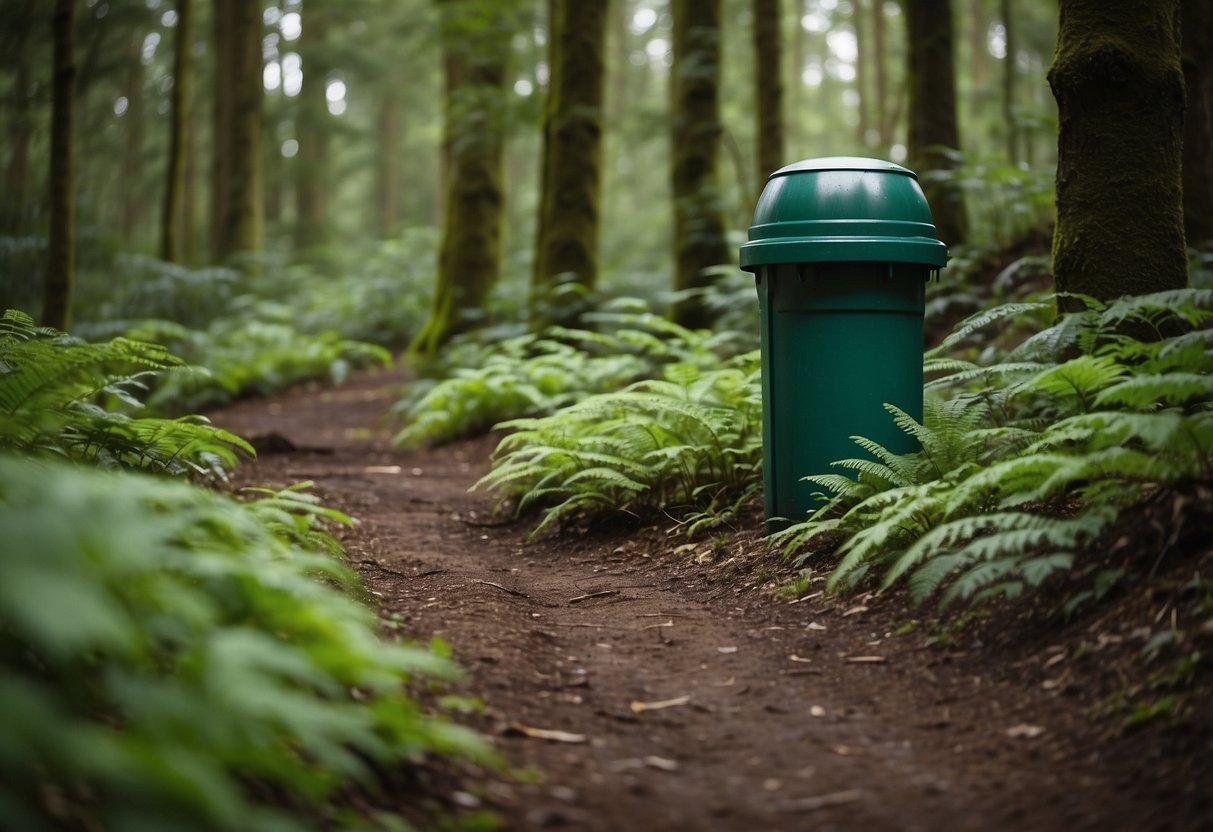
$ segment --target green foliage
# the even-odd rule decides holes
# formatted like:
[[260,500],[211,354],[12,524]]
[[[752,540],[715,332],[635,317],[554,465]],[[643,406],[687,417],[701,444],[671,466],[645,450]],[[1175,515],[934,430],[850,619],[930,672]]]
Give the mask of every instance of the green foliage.
[[397,443],[413,446],[435,443],[483,432],[500,422],[521,417],[551,414],[591,394],[616,390],[633,381],[660,374],[660,368],[682,362],[704,368],[719,366],[721,353],[734,350],[740,337],[734,332],[691,331],[647,310],[644,302],[625,297],[606,303],[602,311],[583,314],[582,319],[597,330],[549,327],[539,334],[520,334],[496,341],[490,333],[455,343],[444,360],[450,375],[435,381],[414,382],[391,414],[408,424],[396,436]]
[[414,679],[453,679],[455,666],[427,649],[384,641],[377,635],[373,615],[345,591],[357,586],[355,574],[315,547],[325,536],[317,521],[346,519],[294,490],[268,495],[247,505],[191,485],[134,473],[86,471],[58,463],[0,458],[0,652],[0,814],[8,825],[30,831],[70,828],[213,830],[286,830],[312,828],[367,828],[340,807],[342,791],[356,785],[375,792],[379,767],[408,765],[433,752],[489,761],[489,751],[475,734],[429,715],[406,691]]
[[1102,561],[1092,544],[1109,531],[1123,511],[1167,491],[1213,480],[1213,353],[1210,349],[1213,291],[1186,290],[1118,300],[1106,305],[1084,298],[1085,311],[1069,315],[986,365],[945,354],[963,346],[977,329],[1038,308],[1039,304],[1013,304],[973,315],[925,357],[927,372],[939,375],[926,388],[942,398],[928,398],[922,426],[892,408],[898,424],[921,442],[921,452],[898,456],[860,437],[855,439],[872,457],[834,463],[852,474],[818,474],[808,478],[833,492],[827,503],[805,520],[778,534],[773,541],[804,561],[836,544],[840,558],[829,585],[861,580],[872,567],[883,569],[884,588],[905,577],[917,602],[938,593],[943,604],[1019,594],[1058,573],[1077,569],[1099,583],[1118,571]]
[[209,425],[202,417],[163,419],[137,415],[152,377],[181,363],[161,346],[122,338],[92,345],[48,329],[36,327],[26,314],[10,310],[0,317],[0,449],[56,454],[91,464],[221,477],[236,464],[236,451],[254,452],[242,438]]
[[688,362],[667,365],[663,379],[641,380],[618,392],[592,395],[549,416],[514,420],[500,426],[514,430],[502,440],[495,455],[493,470],[479,482],[518,498],[518,512],[541,506],[546,507],[536,533],[571,515],[622,511],[636,513],[659,510],[691,516],[686,530],[691,534],[730,521],[756,490],[760,481],[761,441],[760,418],[761,400],[757,353],[749,353],[708,371]]

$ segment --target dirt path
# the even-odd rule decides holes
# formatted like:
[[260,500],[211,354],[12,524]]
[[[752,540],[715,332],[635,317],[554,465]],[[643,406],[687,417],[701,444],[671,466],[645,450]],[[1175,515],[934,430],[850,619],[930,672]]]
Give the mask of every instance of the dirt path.
[[[717,552],[706,543],[691,551],[657,528],[635,528],[526,543],[525,528],[490,524],[491,498],[466,490],[487,468],[490,439],[422,452],[394,451],[378,420],[403,383],[399,373],[365,375],[334,391],[314,386],[212,415],[217,423],[262,443],[261,459],[241,470],[241,481],[282,485],[309,478],[324,499],[361,519],[345,543],[388,616],[421,640],[437,633],[449,642],[469,675],[464,688],[487,704],[485,728],[512,763],[544,772],[540,782],[493,782],[481,799],[503,815],[507,829],[650,830],[1213,829],[1212,782],[1192,779],[1156,742],[1145,748],[1086,721],[1081,705],[1040,680],[1058,660],[1045,644],[1009,665],[975,653],[928,648],[896,632],[911,628],[911,611],[855,599],[783,603],[761,588],[762,575],[729,575],[730,558],[753,561],[759,541],[742,535]],[[716,561],[712,567],[695,565],[696,553]],[[532,730],[564,732],[546,739]]]

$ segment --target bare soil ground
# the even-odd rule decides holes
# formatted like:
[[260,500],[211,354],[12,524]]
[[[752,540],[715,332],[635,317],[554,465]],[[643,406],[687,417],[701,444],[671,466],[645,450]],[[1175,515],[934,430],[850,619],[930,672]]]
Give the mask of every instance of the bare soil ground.
[[[1213,632],[1196,631],[1188,640],[1205,651],[1172,706],[1137,729],[1125,729],[1123,703],[1162,701],[1173,664],[1141,660],[1139,628],[1185,610],[1164,580],[1066,625],[1024,606],[938,620],[933,609],[910,609],[897,595],[833,597],[814,589],[793,604],[773,589],[789,572],[762,544],[759,519],[730,537],[694,543],[666,532],[673,522],[621,518],[605,527],[563,529],[560,535],[527,541],[528,525],[496,522],[491,495],[467,490],[488,468],[492,437],[425,451],[394,450],[380,419],[406,379],[398,370],[358,376],[344,387],[307,386],[269,400],[243,403],[212,415],[216,423],[257,441],[261,457],[240,470],[240,482],[278,486],[311,479],[321,497],[361,521],[345,538],[349,558],[373,592],[384,617],[418,640],[443,637],[468,675],[458,691],[482,699],[488,713],[471,719],[516,768],[538,773],[521,779],[496,774],[481,782],[446,773],[430,783],[446,806],[495,809],[506,829],[647,830],[1213,830],[1213,702],[1208,698]],[[1213,573],[1207,546],[1176,574]]]

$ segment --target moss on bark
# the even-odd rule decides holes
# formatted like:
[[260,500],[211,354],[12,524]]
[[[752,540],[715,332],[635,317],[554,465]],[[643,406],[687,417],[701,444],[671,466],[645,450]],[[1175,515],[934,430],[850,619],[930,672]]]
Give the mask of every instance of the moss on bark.
[[531,300],[532,317],[538,323],[553,321],[565,322],[571,310],[567,296],[554,291],[563,283],[573,282],[591,289],[597,281],[602,153],[605,41],[609,2],[581,3],[574,0],[549,0],[549,66],[551,72],[545,116],[541,190]]
[[1053,246],[1055,280],[1059,291],[1083,293],[1104,299],[1183,287],[1187,282],[1180,179],[1184,100],[1177,0],[1062,0],[1057,47],[1048,78],[1059,108],[1059,150],[1057,180],[1057,223]]
[[[725,223],[717,172],[721,131],[719,96],[721,0],[673,0],[673,65],[671,69],[672,165],[671,176],[675,217],[675,289],[682,290],[706,287],[712,283],[711,268],[730,261],[725,235]],[[674,305],[673,318],[684,326],[703,327],[711,324],[711,315],[701,301],[692,298]]]

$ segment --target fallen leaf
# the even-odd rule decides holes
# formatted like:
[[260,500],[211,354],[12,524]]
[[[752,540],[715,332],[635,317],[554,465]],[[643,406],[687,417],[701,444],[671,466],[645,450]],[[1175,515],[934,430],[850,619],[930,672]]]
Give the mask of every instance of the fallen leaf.
[[868,611],[868,607],[861,605],[850,608],[841,614],[845,617],[864,612]]
[[1043,734],[1045,730],[1042,726],[1033,725],[1025,723],[1021,723],[1005,730],[1006,735],[1013,738],[1020,738],[1033,739]]
[[722,654],[729,654],[736,653],[739,649],[735,646],[723,646],[718,648],[718,652]]
[[869,655],[865,656],[855,656],[847,657],[845,660],[850,663],[882,663],[887,660],[884,656]]
[[647,711],[661,710],[673,707],[682,706],[687,704],[691,701],[689,696],[681,696],[673,699],[659,701],[646,703],[638,701],[633,701],[630,706],[632,712],[638,714]]
[[643,757],[644,764],[652,768],[669,772],[678,770],[678,763],[674,760],[653,755]]
[[828,628],[824,625],[820,624],[816,622],[811,622],[806,625],[806,629],[817,631],[823,631]]
[[507,733],[518,734],[531,738],[571,744],[585,743],[589,740],[586,735],[557,730],[537,728],[518,723],[512,723],[507,730]]

